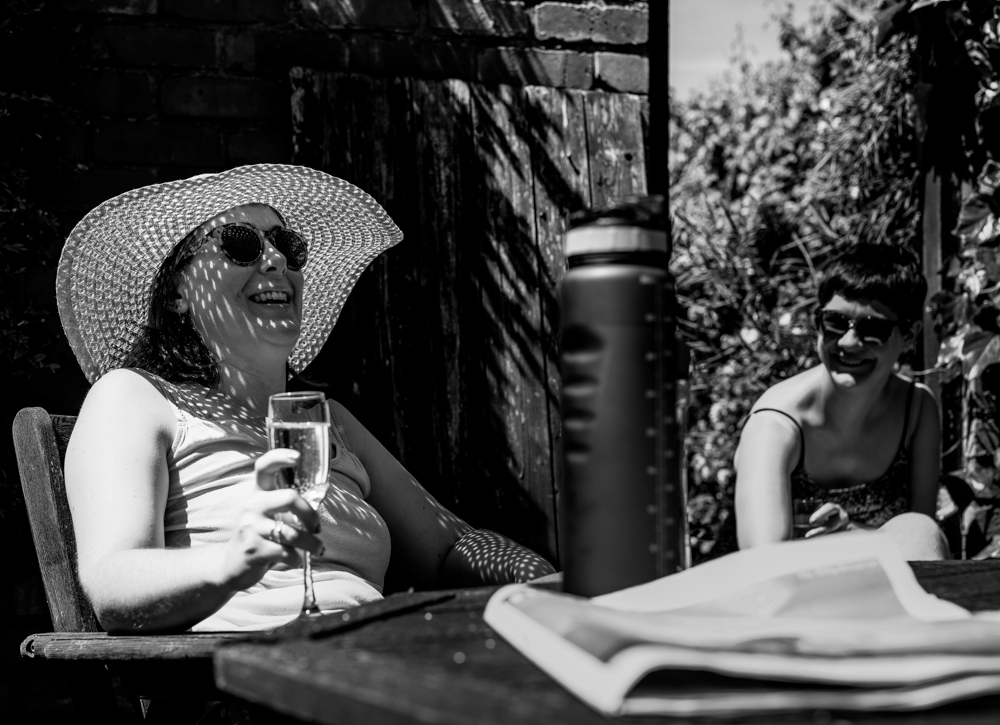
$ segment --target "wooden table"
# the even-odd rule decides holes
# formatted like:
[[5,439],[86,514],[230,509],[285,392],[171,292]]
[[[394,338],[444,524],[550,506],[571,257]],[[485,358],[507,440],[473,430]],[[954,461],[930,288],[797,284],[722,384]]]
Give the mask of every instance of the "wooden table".
[[[410,723],[495,725],[608,723],[605,719],[573,697],[491,631],[482,618],[483,607],[495,588],[402,595],[352,611],[344,620],[338,614],[322,618],[313,631],[285,632],[287,638],[249,643],[221,644],[214,656],[216,684],[223,691],[306,722],[351,725]],[[826,724],[994,725],[1000,721],[1000,696],[991,696],[918,713],[871,714],[808,712],[775,718],[706,721],[711,723],[736,722]],[[973,610],[1000,609],[1000,561],[966,562],[913,562],[918,581],[930,592]],[[626,721],[679,723],[674,719],[644,718]]]

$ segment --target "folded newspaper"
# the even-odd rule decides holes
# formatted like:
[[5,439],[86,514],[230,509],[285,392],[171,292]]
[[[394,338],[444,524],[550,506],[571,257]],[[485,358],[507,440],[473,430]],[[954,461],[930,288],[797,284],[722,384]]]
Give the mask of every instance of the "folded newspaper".
[[853,532],[744,550],[652,582],[588,600],[523,584],[503,587],[490,599],[484,615],[488,624],[518,650],[585,703],[607,715],[721,716],[742,713],[764,714],[807,709],[858,710],[916,710],[1000,691],[1000,615],[992,612],[976,614],[924,592],[891,539],[878,533]]

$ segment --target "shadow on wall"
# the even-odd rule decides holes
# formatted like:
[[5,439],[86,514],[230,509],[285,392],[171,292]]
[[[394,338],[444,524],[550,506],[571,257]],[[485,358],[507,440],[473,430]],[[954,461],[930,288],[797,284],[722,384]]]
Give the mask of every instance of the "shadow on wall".
[[292,75],[295,162],[316,166],[359,185],[381,202],[406,235],[403,243],[376,261],[358,283],[328,344],[306,374],[330,383],[330,394],[350,407],[441,502],[476,526],[497,530],[557,560],[556,483],[559,479],[559,449],[556,284],[563,270],[562,238],[567,214],[619,194],[645,191],[639,97],[535,87],[480,86],[457,81],[385,79],[295,69]]

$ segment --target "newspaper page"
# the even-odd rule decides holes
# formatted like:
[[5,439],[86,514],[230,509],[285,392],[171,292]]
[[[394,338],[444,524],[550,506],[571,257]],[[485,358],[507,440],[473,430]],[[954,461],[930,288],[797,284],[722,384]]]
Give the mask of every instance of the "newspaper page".
[[773,712],[806,708],[867,709],[917,709],[1000,689],[1000,624],[925,593],[890,539],[875,533],[855,532],[741,551],[678,574],[590,600],[519,585],[501,588],[487,606],[485,620],[514,646],[581,699],[605,714],[719,715],[740,712]]

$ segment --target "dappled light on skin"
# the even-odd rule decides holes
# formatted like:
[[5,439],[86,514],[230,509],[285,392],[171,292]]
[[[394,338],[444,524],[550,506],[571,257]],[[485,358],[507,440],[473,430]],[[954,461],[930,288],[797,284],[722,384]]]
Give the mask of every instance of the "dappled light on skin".
[[[238,390],[242,390],[246,389],[248,382],[244,373],[239,370],[231,371],[230,381],[225,387],[227,393],[231,396],[238,397]],[[251,406],[258,410],[257,401],[251,400]]]
[[[374,541],[379,538],[378,533],[384,533],[387,529],[386,524],[370,505],[350,489],[354,487],[342,478],[337,471],[331,470],[330,485],[325,498],[318,510],[321,522],[320,538],[327,544],[327,552],[323,555],[314,555],[313,559],[314,563],[321,563],[327,559],[337,560],[339,552],[336,546],[331,546],[331,541],[326,541],[324,535],[339,531],[352,530],[357,536]],[[283,514],[278,517],[294,526],[300,525],[297,518],[290,514]]]
[[409,482],[420,491],[429,507],[433,510],[438,524],[443,529],[451,532],[459,536],[473,530],[471,527],[429,495],[425,489],[410,475]]
[[[175,384],[170,387],[174,403],[180,408],[191,413],[199,418],[212,421],[222,426],[235,428],[237,423],[255,428],[266,447],[266,433],[263,427],[263,419],[231,396],[219,391],[209,389],[197,384]],[[231,422],[233,426],[226,426],[226,422]]]
[[[384,532],[387,528],[383,520],[371,506],[351,490],[351,486],[341,479],[341,475],[335,471],[331,471],[330,481],[331,485],[319,511],[324,531],[345,530],[350,528],[357,536],[372,540],[379,538],[377,532]],[[328,554],[337,555],[328,545]],[[324,557],[314,557],[314,561],[322,561]]]
[[[318,510],[321,526],[318,536],[325,546],[325,552],[312,558],[317,572],[343,569],[345,560],[350,561],[357,551],[377,550],[388,537],[387,524],[363,497],[364,486],[349,472],[357,468],[346,457],[352,455],[331,440],[330,470],[329,474],[330,486]],[[198,383],[164,383],[171,399],[177,407],[192,416],[210,423],[231,436],[236,436],[244,442],[232,452],[233,471],[241,470],[249,473],[256,458],[268,450],[266,419],[225,393],[208,389]],[[291,512],[281,512],[274,516],[291,526],[301,527],[300,521]],[[270,568],[275,571],[297,570],[301,567],[276,564]]]
[[365,522],[373,522],[381,525],[381,518],[367,505],[362,506],[358,497],[340,488],[336,476],[331,476],[331,486],[325,500],[325,506],[331,516],[335,514],[341,514],[347,519],[353,518]]
[[[170,397],[177,407],[197,417],[227,428],[233,428],[238,424],[243,432],[251,433],[260,446],[260,454],[264,453],[268,447],[265,417],[256,414],[238,401],[220,391],[212,390],[196,383],[169,384]],[[331,512],[365,521],[379,519],[374,511],[366,506],[359,507],[359,498],[346,489],[350,487],[339,479],[344,475],[332,469],[330,478],[331,487],[325,501],[326,507]],[[331,467],[345,454],[338,446],[331,453]]]
[[279,214],[273,208],[260,204],[249,204],[233,208],[203,223],[196,233],[188,262],[177,276],[177,313],[190,315],[191,322],[219,363],[220,388],[235,397],[246,397],[248,406],[253,410],[263,411],[267,401],[249,391],[254,387],[243,371],[251,371],[251,375],[260,378],[260,372],[283,366],[300,333],[304,279],[302,271],[290,269],[284,255],[266,238],[260,238],[259,256],[256,261],[245,264],[233,261],[220,239],[208,236],[215,227],[235,222],[250,225],[265,234],[284,226]]
[[[288,335],[297,335],[299,330],[298,309],[290,309],[288,314],[278,316],[274,314],[283,305],[258,303],[249,299],[250,295],[261,292],[276,291],[288,292],[294,300],[283,307],[298,307],[297,290],[290,289],[289,273],[259,274],[256,264],[246,268],[231,262],[208,257],[223,254],[215,240],[208,240],[194,256],[184,274],[189,284],[194,308],[191,313],[199,316],[204,324],[210,323],[214,329],[199,330],[222,358],[232,351],[215,332],[227,325],[237,325],[249,331],[252,343],[260,343],[262,329],[276,330]],[[266,243],[264,258],[282,258],[273,266],[285,265],[283,257],[272,245]],[[266,316],[256,311],[253,306],[268,309],[270,314]],[[301,275],[298,275],[297,286],[301,287]]]
[[552,569],[544,560],[500,535],[488,530],[478,529],[465,534],[455,545],[453,553],[461,556],[467,563],[470,568],[485,584],[500,581],[525,582],[551,573]]

